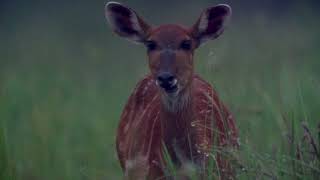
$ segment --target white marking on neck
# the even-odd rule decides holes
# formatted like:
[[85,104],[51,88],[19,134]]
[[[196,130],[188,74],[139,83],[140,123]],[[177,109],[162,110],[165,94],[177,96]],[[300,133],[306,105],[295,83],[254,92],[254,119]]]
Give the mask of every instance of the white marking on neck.
[[162,103],[165,109],[170,112],[177,112],[181,110],[186,107],[190,100],[189,94],[186,92],[180,92],[179,89],[176,93],[170,94],[162,94],[161,99],[162,99]]

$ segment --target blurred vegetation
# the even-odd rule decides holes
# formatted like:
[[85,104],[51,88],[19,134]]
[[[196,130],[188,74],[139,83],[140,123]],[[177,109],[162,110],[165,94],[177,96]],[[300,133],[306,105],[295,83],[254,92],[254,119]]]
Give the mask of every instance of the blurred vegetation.
[[[113,34],[105,22],[103,9],[105,2],[101,0],[91,1],[12,1],[6,0],[0,2],[0,164],[0,179],[121,179],[122,173],[116,156],[115,145],[115,134],[121,111],[136,82],[148,72],[144,47],[131,44]],[[240,1],[156,1],[123,1],[153,24],[171,23],[180,22],[190,26],[205,7],[219,3],[229,3],[233,8],[233,18],[223,36],[199,49],[196,53],[196,71],[212,84],[235,115],[240,132],[242,145],[237,159],[241,167],[238,174],[240,179],[318,179],[320,170],[319,158],[310,139],[314,139],[315,147],[319,148],[318,126],[320,122],[320,50],[319,1],[313,1]]]

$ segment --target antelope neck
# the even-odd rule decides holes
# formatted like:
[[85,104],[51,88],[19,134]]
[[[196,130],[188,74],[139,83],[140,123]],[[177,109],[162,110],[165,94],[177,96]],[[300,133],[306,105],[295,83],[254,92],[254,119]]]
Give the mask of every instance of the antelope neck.
[[189,85],[180,91],[179,91],[177,95],[173,95],[162,93],[161,94],[161,109],[164,113],[174,115],[178,115],[182,113],[188,113],[185,111],[191,111],[191,105],[192,99],[191,90],[192,92],[191,86],[192,88],[191,83]]
[[189,126],[193,118],[192,97],[191,95],[192,91],[191,86],[180,92],[179,92],[178,96],[174,98],[170,97],[162,97],[161,108],[162,112],[160,116],[161,130],[163,135],[164,141],[168,149],[169,148],[173,148],[175,152],[179,149],[179,145],[175,143],[186,142],[183,141],[188,134],[189,130]]

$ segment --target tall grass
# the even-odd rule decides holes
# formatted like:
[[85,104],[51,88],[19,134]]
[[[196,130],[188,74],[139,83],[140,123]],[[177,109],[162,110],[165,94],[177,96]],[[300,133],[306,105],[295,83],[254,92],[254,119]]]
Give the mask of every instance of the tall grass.
[[[272,119],[280,122],[273,122],[280,128],[263,135],[270,136],[280,133],[274,140],[269,142],[273,143],[268,150],[269,145],[264,142],[260,142],[264,147],[257,147],[258,145],[251,142],[253,138],[249,136],[262,136],[262,134],[250,134],[244,139],[242,135],[240,150],[230,152],[221,150],[226,159],[230,159],[236,172],[236,179],[318,179],[320,176],[320,133],[320,121],[312,121],[313,115],[306,112],[307,109],[311,110],[313,108],[303,103],[306,101],[305,96],[317,96],[317,92],[320,90],[318,86],[307,80],[302,83],[305,91],[299,90],[295,97],[298,102],[295,108],[285,111],[280,110],[266,94],[262,94],[264,101],[267,105],[264,110],[267,119]],[[217,164],[214,158],[217,152],[213,152],[210,156],[209,163],[211,166],[207,168],[215,170],[209,172],[209,179],[219,179],[220,175],[218,169],[211,165]],[[170,158],[165,158],[169,165],[169,170],[173,176],[179,172],[179,168],[174,166]],[[168,153],[164,150],[165,157],[168,157]],[[260,118],[264,113],[259,114]],[[263,137],[256,137],[262,140]],[[194,177],[190,179],[198,179]],[[314,93],[313,95],[310,90]]]
[[[148,72],[144,47],[131,45],[126,41],[114,36],[105,23],[103,15],[103,2],[95,10],[90,6],[63,6],[59,3],[52,3],[46,6],[33,7],[27,3],[11,13],[18,13],[13,16],[8,11],[6,26],[1,26],[0,63],[0,179],[34,180],[79,179],[121,179],[122,173],[115,151],[115,135],[121,111],[130,93],[139,79]],[[234,114],[240,133],[241,146],[238,152],[232,154],[237,172],[238,179],[317,179],[319,175],[319,150],[320,64],[318,16],[305,8],[297,7],[287,15],[254,13],[246,15],[245,9],[235,8],[233,21],[222,37],[202,47],[196,52],[195,59],[196,71],[213,85],[222,99]],[[183,14],[183,22],[191,22],[203,7],[213,5],[211,1],[195,2],[189,4],[175,6],[143,11],[140,13],[165,22],[179,12],[184,12],[183,7],[190,9],[190,14]],[[177,174],[173,164],[168,171],[168,176]],[[211,167],[216,168],[212,154]],[[209,175],[214,178],[219,177],[218,173]],[[163,12],[164,8],[168,8],[168,14]]]

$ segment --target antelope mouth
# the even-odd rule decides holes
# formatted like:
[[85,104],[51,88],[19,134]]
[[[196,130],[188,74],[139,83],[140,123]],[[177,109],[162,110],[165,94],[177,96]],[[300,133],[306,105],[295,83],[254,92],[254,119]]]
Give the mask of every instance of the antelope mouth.
[[167,94],[176,94],[178,91],[179,87],[176,79],[174,79],[172,83],[161,83],[157,81],[156,82],[156,83],[160,89],[161,89]]
[[165,88],[163,88],[166,93],[168,94],[172,94],[177,92],[178,90],[178,86],[176,85],[172,85],[174,86],[169,86]]

